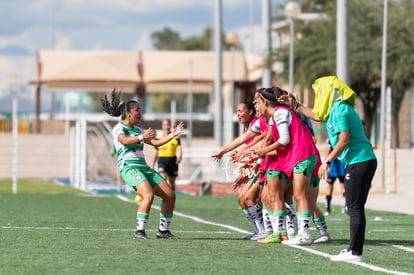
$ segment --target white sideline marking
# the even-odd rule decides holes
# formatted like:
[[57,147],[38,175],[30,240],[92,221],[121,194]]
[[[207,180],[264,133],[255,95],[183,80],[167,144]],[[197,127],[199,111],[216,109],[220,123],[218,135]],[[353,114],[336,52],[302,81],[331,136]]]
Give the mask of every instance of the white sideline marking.
[[[120,229],[98,228],[85,228],[63,227],[42,227],[22,226],[0,226],[0,229],[6,229],[27,230],[64,230],[85,231],[100,231],[121,232],[131,232],[132,228],[124,229]],[[230,234],[233,232],[227,231],[203,231],[199,230],[195,231],[181,230],[176,230],[176,232],[185,233],[200,233],[205,234],[209,233],[220,234]],[[153,231],[155,232],[156,230],[147,229],[146,231]]]
[[[228,225],[211,222],[194,216],[188,215],[175,211],[174,210],[174,215],[190,219],[197,222],[205,224],[217,226],[225,228],[241,233],[247,234],[251,234],[251,232],[232,226]],[[134,202],[123,195],[117,195],[115,196],[123,201],[130,202]],[[159,211],[161,210],[161,208],[153,205],[152,208],[153,208]]]
[[[344,263],[348,263],[356,265],[375,271],[383,272],[385,273],[399,275],[413,275],[412,273],[408,273],[391,270],[390,270],[373,265],[362,262],[342,262]],[[332,255],[315,250],[308,247],[296,245],[287,245],[291,247],[292,247],[309,252],[310,253],[325,257],[329,259]]]
[[64,227],[44,227],[24,226],[1,226],[0,229],[12,229],[31,230],[75,230],[94,231],[131,231],[131,229],[118,229],[98,228],[84,228]]
[[[239,228],[223,224],[214,223],[209,221],[204,220],[194,216],[184,214],[174,211],[174,215],[180,216],[182,217],[191,219],[197,222],[223,227],[238,232],[249,234],[250,232],[244,230]],[[375,271],[383,272],[385,273],[399,275],[413,275],[412,273],[408,273],[390,270],[373,265],[362,262],[343,262],[348,263],[356,265]],[[332,255],[312,249],[307,247],[295,245],[287,245],[310,253],[324,257],[329,259]],[[124,201],[129,202],[134,202],[122,195],[117,195],[118,198]],[[156,206],[151,207],[160,211],[160,207]]]
[[[238,228],[233,226],[222,224],[211,222],[194,216],[188,215],[175,211],[174,210],[174,215],[190,219],[197,222],[205,224],[217,226],[225,228],[241,233],[247,234],[251,234],[251,232]],[[153,206],[154,209],[161,210],[161,208],[157,206]]]
[[380,243],[380,244],[393,247],[396,248],[409,252],[414,253],[414,249],[412,248],[401,245],[392,245],[385,243]]

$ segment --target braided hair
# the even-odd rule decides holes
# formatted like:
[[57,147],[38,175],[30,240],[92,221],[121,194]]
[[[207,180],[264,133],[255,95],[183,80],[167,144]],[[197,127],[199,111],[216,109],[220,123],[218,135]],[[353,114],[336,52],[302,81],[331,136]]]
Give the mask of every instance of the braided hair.
[[121,92],[116,92],[116,89],[114,88],[111,94],[111,98],[110,102],[106,94],[105,93],[104,97],[100,99],[104,112],[105,112],[114,117],[122,116],[120,117],[123,121],[126,117],[126,112],[130,112],[132,104],[138,104],[138,102],[134,100],[131,100],[124,102],[121,101]]

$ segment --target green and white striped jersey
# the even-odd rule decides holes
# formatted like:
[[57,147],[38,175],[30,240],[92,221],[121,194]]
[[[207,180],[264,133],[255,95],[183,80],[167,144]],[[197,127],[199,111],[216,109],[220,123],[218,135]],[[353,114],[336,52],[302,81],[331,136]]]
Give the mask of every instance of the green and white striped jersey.
[[118,160],[118,164],[121,170],[125,165],[132,166],[147,166],[145,159],[143,150],[144,146],[144,141],[142,140],[135,144],[125,146],[118,141],[119,134],[125,134],[126,137],[132,136],[136,136],[140,135],[144,133],[143,129],[139,127],[130,127],[121,122],[117,123],[112,130],[112,135],[114,144],[116,151]]

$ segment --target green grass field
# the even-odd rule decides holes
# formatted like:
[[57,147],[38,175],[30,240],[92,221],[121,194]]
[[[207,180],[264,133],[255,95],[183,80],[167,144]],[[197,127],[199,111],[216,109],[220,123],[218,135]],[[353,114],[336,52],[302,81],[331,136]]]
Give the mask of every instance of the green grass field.
[[[0,274],[352,274],[405,274],[414,273],[414,216],[376,211],[367,211],[367,224],[364,263],[356,264],[331,262],[328,257],[347,247],[349,237],[348,217],[340,214],[340,208],[333,208],[333,214],[326,218],[333,239],[332,243],[297,247],[291,247],[281,244],[259,244],[253,241],[240,240],[251,229],[237,204],[237,198],[229,196],[207,196],[201,197],[182,195],[177,196],[176,210],[171,230],[181,238],[177,240],[160,240],[155,238],[155,233],[158,227],[159,215],[157,208],[152,209],[147,230],[150,240],[134,240],[132,236],[135,228],[136,205],[113,196],[94,196],[66,187],[38,180],[19,181],[19,193],[15,195],[11,194],[11,181],[0,180]],[[157,198],[154,205],[159,206],[161,201]],[[315,238],[317,234],[313,229],[312,233]],[[130,194],[129,201],[134,198]]]

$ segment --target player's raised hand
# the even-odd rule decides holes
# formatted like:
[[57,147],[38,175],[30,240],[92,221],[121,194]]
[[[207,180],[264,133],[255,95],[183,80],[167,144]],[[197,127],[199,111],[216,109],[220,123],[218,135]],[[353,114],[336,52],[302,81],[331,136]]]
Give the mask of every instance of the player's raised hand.
[[155,137],[156,133],[156,131],[150,127],[150,128],[147,129],[142,135],[144,139],[150,139]]
[[173,127],[172,132],[173,136],[181,135],[183,133],[184,127],[184,123],[182,122],[180,122],[177,126],[176,128],[173,124],[173,126],[172,129]]
[[220,161],[221,157],[222,159],[223,153],[221,152],[221,151],[214,154],[210,157],[214,158],[212,159],[217,162]]
[[296,103],[295,99],[288,95],[283,95],[279,97],[278,100],[279,103],[292,109],[294,108],[294,106]]

